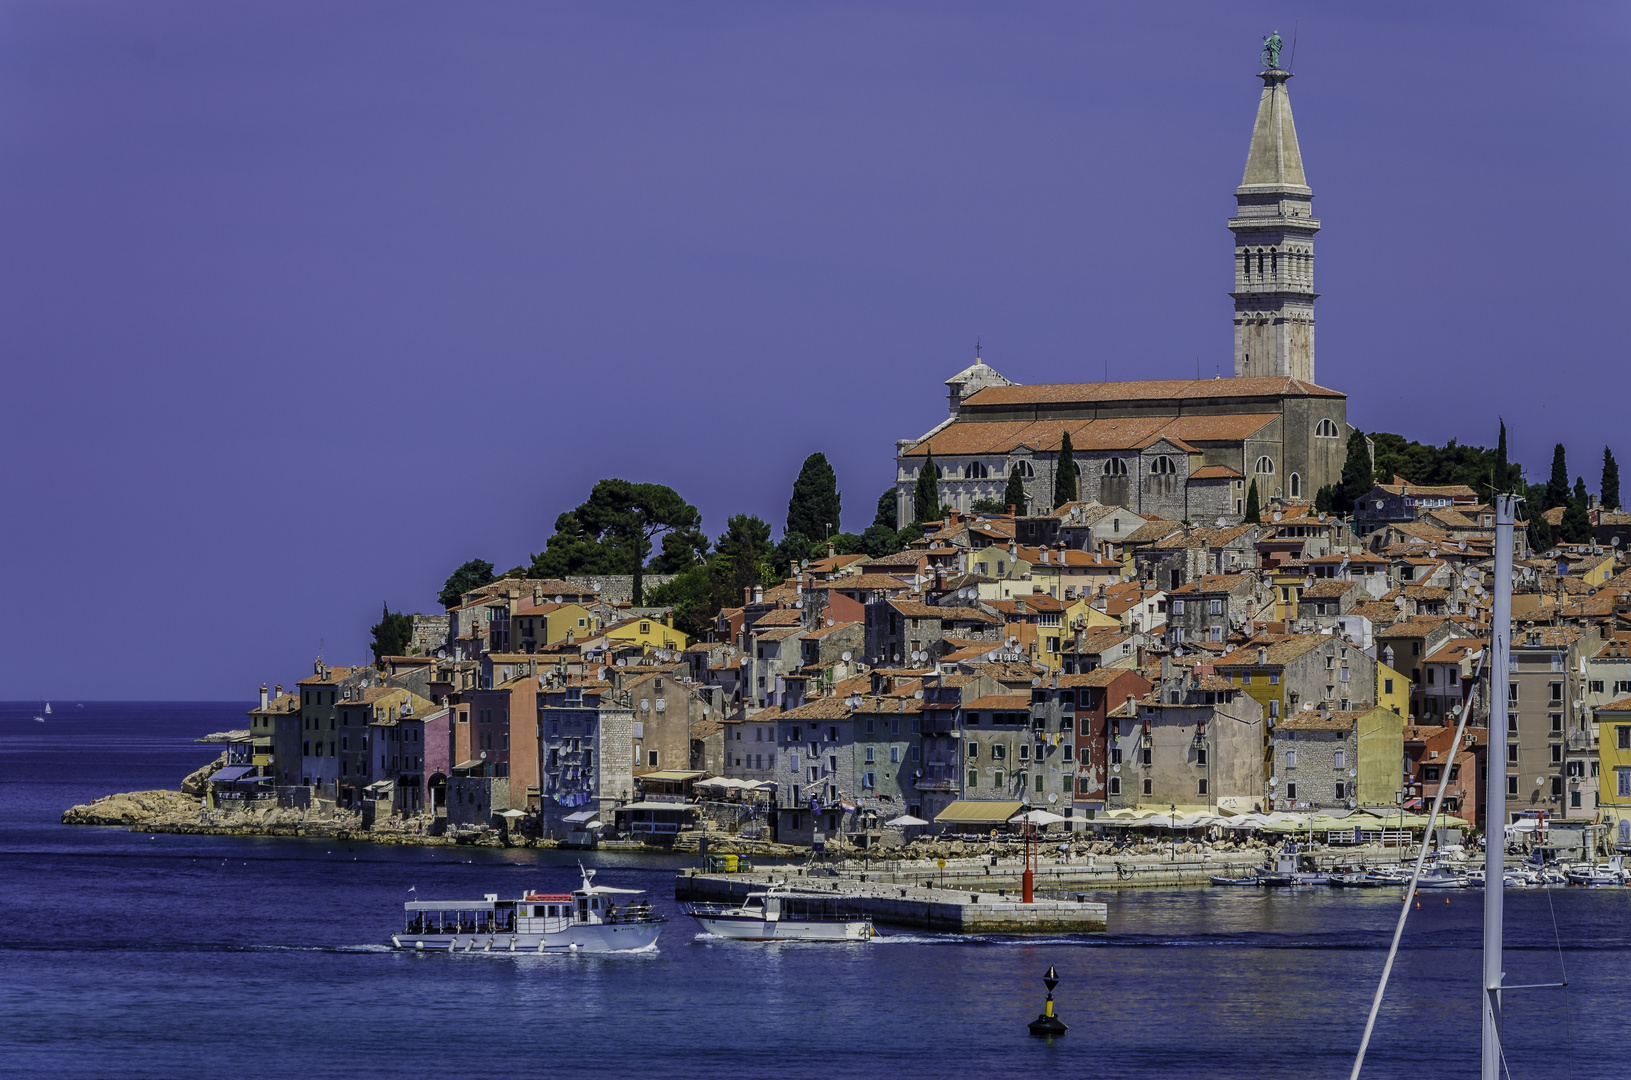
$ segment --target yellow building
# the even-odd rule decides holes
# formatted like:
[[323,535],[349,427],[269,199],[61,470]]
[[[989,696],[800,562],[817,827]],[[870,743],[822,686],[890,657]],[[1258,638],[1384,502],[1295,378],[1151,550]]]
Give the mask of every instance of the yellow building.
[[632,618],[605,629],[604,635],[609,645],[616,647],[639,646],[647,650],[657,648],[672,650],[682,650],[690,644],[688,636],[659,619],[649,618]]
[[510,616],[512,647],[515,651],[528,652],[565,639],[569,633],[580,640],[597,632],[600,627],[600,620],[585,607],[576,603],[549,603],[519,608]]
[[1376,664],[1376,701],[1379,707],[1386,709],[1401,717],[1407,717],[1409,713],[1409,681],[1393,668],[1378,660]]
[[1602,822],[1608,830],[1607,841],[1616,845],[1631,845],[1631,697],[1625,697],[1595,709],[1599,762],[1599,810]]
[[1394,805],[1401,778],[1401,766],[1404,754],[1403,737],[1405,718],[1399,711],[1381,705],[1359,714],[1355,719],[1358,762],[1357,766],[1356,797],[1358,805],[1364,807],[1385,807]]

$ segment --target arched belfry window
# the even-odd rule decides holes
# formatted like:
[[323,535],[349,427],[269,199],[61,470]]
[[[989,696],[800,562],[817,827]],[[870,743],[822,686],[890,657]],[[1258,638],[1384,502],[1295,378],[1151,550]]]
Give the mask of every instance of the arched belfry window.
[[1254,470],[1255,473],[1263,475],[1270,475],[1274,474],[1275,470],[1274,464],[1271,458],[1267,456],[1261,456],[1257,461]]
[[1110,476],[1124,476],[1128,474],[1126,462],[1123,458],[1113,457],[1106,460],[1103,467],[1103,475]]
[[1322,438],[1339,438],[1339,433],[1337,427],[1333,421],[1329,419],[1322,419],[1316,427],[1315,436]]
[[1289,479],[1289,493],[1291,498],[1300,498],[1301,494],[1300,474],[1292,473]]
[[1025,460],[1020,460],[1012,464],[1011,470],[1017,470],[1019,475],[1023,478],[1030,478],[1034,477],[1034,469],[1031,463]]
[[965,479],[985,479],[989,477],[989,468],[984,462],[976,461],[972,461],[967,466],[964,473]]
[[1155,475],[1170,475],[1175,474],[1177,470],[1170,456],[1162,455],[1156,457],[1151,461],[1150,472]]

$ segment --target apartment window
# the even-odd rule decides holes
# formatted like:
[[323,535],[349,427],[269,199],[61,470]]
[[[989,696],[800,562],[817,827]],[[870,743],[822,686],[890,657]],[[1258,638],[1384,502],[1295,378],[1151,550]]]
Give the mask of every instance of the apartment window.
[[1152,765],[1152,749],[1147,746],[1140,748],[1140,759],[1142,765],[1147,766]]
[[1201,796],[1207,796],[1209,791],[1208,779],[1203,777],[1198,779],[1197,786],[1197,794]]
[[979,758],[979,743],[970,740],[966,745],[966,757],[971,760]]
[[1554,681],[1549,684],[1550,692],[1550,700],[1553,702],[1561,702],[1563,699],[1563,683]]
[[1203,746],[1196,749],[1196,762],[1199,766],[1207,764],[1207,749]]
[[898,763],[900,759],[900,748],[897,746],[890,746],[890,763]]
[[1508,748],[1507,759],[1509,763],[1515,764],[1519,762],[1519,748],[1517,743],[1509,743]]
[[1270,686],[1271,685],[1278,685],[1280,682],[1280,672],[1270,672],[1268,676]]
[[1343,800],[1346,796],[1344,783],[1339,781],[1335,785],[1335,789],[1334,793],[1337,800]]
[[875,772],[866,772],[863,776],[863,787],[872,788],[876,787]]
[[1550,794],[1554,797],[1561,796],[1563,789],[1563,781],[1561,777],[1553,777],[1551,780],[1551,787]]
[[1180,615],[1184,614],[1184,601],[1181,599],[1175,599],[1171,601],[1171,613],[1175,615]]
[[1145,795],[1151,795],[1153,792],[1153,783],[1151,779],[1145,778],[1142,783],[1142,793]]
[[1592,693],[1602,693],[1604,690],[1604,680],[1589,680],[1589,691]]
[[1295,783],[1288,783],[1286,786],[1286,796],[1288,800],[1295,801],[1297,797],[1297,788]]
[[1342,747],[1334,750],[1333,759],[1333,764],[1334,768],[1339,769],[1345,768],[1345,751]]
[[[1119,746],[1113,746],[1110,751],[1110,756],[1111,764],[1118,765],[1122,763],[1122,751]],[[1081,752],[1083,765],[1089,763],[1089,752],[1088,748],[1083,748]]]
[[1616,727],[1616,744],[1618,749],[1624,750],[1631,749],[1631,725],[1622,725]]
[[864,762],[867,764],[873,764],[875,751],[873,746],[866,746],[864,753]]
[[648,768],[655,768],[658,766],[659,752],[655,750],[652,750],[647,753]]
[[1019,748],[1019,758],[1021,761],[1025,761],[1029,759],[1029,746],[1023,743]]
[[1616,784],[1617,798],[1631,798],[1631,769],[1619,767],[1616,771]]
[[1622,680],[1614,682],[1614,693],[1631,693],[1631,680]]
[[1508,703],[1517,703],[1519,700],[1519,685],[1515,682],[1509,682]]
[[977,787],[977,771],[969,770],[967,777],[967,787],[971,789]]
[[875,722],[874,718],[867,718],[865,722],[865,732],[872,735],[875,731]]
[[1563,728],[1563,718],[1561,713],[1551,713],[1549,716],[1552,732],[1561,732]]
[[995,760],[1000,760],[1005,758],[1006,748],[1003,744],[994,744],[991,749],[991,757]]
[[1034,790],[1039,793],[1044,790],[1044,776],[1039,774],[1034,777]]
[[1508,718],[1508,733],[1511,735],[1516,735],[1518,731],[1518,717],[1514,714],[1509,713]]
[[1117,776],[1112,776],[1109,780],[1109,794],[1117,796],[1121,795],[1121,778]]
[[1223,601],[1220,599],[1213,599],[1210,603],[1211,614],[1220,616],[1223,612]]
[[1000,789],[1004,786],[1004,773],[1000,770],[994,772],[994,786]]
[[1393,678],[1384,678],[1384,692],[1391,695],[1394,691]]
[[1552,763],[1559,763],[1562,759],[1562,744],[1554,743],[1550,745],[1550,759]]
[[1297,750],[1294,748],[1288,748],[1285,752],[1285,766],[1288,768],[1297,768]]
[[1517,796],[1519,793],[1519,778],[1516,776],[1508,776],[1508,796]]

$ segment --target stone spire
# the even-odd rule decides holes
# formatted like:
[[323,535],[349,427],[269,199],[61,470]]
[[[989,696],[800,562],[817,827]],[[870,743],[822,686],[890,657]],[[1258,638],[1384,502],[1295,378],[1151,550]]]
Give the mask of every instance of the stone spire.
[[1278,67],[1277,56],[1259,76],[1264,81],[1242,181],[1236,192],[1237,212],[1228,224],[1235,237],[1234,339],[1236,377],[1287,376],[1314,384],[1314,331],[1313,238],[1321,225],[1312,215],[1312,191],[1307,185],[1286,85],[1292,74]]

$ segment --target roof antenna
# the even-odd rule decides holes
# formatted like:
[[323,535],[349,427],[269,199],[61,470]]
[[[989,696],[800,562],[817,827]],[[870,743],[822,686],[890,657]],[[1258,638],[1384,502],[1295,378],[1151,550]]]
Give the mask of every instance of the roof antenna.
[[1293,47],[1290,61],[1287,68],[1288,71],[1294,74],[1294,66],[1297,38],[1298,27],[1301,19],[1294,21],[1294,30]]
[[976,361],[978,362],[981,356],[981,339],[977,334],[976,351]]

